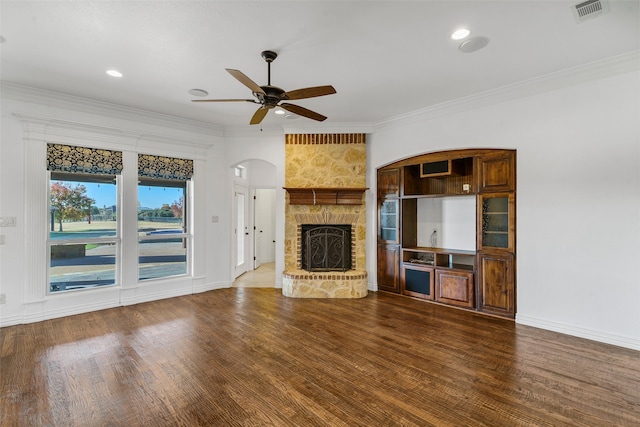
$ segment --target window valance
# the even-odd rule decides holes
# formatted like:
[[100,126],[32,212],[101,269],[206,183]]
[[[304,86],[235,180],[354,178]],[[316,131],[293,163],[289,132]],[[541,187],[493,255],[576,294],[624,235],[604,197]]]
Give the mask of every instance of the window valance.
[[116,151],[68,145],[47,143],[47,170],[52,171],[60,171],[70,173],[114,175],[120,174],[123,168],[122,151]]
[[138,173],[139,177],[145,177],[155,179],[175,180],[184,181],[191,179],[194,169],[194,165],[193,160],[176,158],[142,154],[138,154]]

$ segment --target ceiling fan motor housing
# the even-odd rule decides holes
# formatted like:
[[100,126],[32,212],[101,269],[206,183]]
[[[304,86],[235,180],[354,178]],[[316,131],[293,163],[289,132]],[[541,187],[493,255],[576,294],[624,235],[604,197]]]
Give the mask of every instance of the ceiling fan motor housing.
[[286,100],[289,98],[285,95],[285,90],[275,86],[266,85],[264,86],[260,86],[264,93],[253,93],[255,97],[260,101],[258,102],[262,104],[268,108],[273,108],[282,100]]
[[262,52],[261,55],[264,60],[269,63],[274,61],[277,57],[278,56],[277,52],[272,51],[268,50],[266,50]]

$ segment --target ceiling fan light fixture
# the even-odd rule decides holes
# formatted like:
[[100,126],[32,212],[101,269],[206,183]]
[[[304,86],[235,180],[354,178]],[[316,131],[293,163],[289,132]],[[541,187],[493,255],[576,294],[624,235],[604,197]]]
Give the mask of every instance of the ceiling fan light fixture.
[[284,115],[285,113],[286,112],[282,109],[278,108],[274,110],[274,113],[278,115]]
[[469,36],[471,31],[465,28],[461,28],[454,31],[451,35],[451,39],[456,40],[461,40]]

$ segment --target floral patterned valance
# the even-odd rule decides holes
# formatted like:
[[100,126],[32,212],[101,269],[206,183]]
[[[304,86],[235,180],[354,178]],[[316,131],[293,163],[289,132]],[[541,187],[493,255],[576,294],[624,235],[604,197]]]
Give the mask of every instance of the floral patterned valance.
[[143,154],[138,154],[138,176],[157,179],[178,180],[185,181],[191,179],[194,169],[193,160],[167,157]]
[[123,168],[122,152],[100,149],[49,143],[47,145],[47,170],[54,171],[61,171],[71,173],[96,174],[113,175],[120,174]]

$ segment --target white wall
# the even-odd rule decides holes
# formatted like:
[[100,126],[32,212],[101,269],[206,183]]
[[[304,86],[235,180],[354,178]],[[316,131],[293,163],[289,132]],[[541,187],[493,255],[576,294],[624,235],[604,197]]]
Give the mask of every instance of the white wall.
[[[476,251],[476,195],[441,197],[417,199],[417,246]],[[433,230],[437,231],[434,245],[431,240]]]
[[[396,160],[427,152],[474,147],[517,149],[517,323],[531,325],[633,348],[640,349],[640,282],[636,267],[640,258],[640,82],[637,54],[581,70],[577,70],[460,102],[446,105],[383,124],[369,139],[369,166],[370,182],[375,182],[375,169]],[[368,239],[369,253],[375,253],[375,239]],[[375,212],[369,212],[369,221],[375,221]],[[375,272],[374,265],[369,265],[370,274]]]

